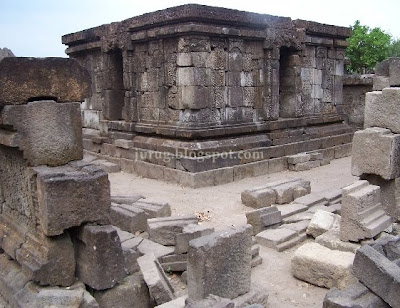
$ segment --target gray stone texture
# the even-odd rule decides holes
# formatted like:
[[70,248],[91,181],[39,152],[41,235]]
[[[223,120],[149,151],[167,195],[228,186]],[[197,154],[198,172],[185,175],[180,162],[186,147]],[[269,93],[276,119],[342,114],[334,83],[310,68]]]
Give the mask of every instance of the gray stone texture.
[[334,250],[345,251],[354,253],[358,250],[357,249],[361,247],[361,245],[356,243],[347,242],[340,240],[340,229],[331,229],[315,238],[315,242],[330,249]]
[[340,223],[340,216],[336,214],[330,213],[326,211],[322,210],[317,210],[314,215],[309,224],[307,228],[307,234],[312,236],[315,238],[332,229],[336,227],[338,228]]
[[115,197],[111,207],[110,220],[112,224],[128,232],[134,233],[139,232],[143,232],[147,230],[147,220],[152,218],[163,217],[167,217],[171,215],[171,209],[168,203],[164,204],[144,201],[136,199],[136,197],[132,198],[128,197],[125,198],[121,197]]
[[266,230],[256,235],[257,242],[267,247],[272,248],[280,252],[292,247],[306,239],[306,236],[304,232],[300,232],[291,228],[286,228],[286,225],[284,225],[277,229],[272,229]]
[[224,298],[211,294],[206,297],[206,298],[202,299],[194,300],[189,297],[185,300],[185,304],[184,308],[234,308],[236,307],[234,302],[227,298]]
[[359,179],[366,180],[371,184],[375,185],[380,187],[380,194],[382,207],[386,214],[391,217],[395,221],[400,220],[400,206],[397,201],[397,190],[398,190],[396,182],[399,180],[395,179],[391,180],[386,180],[377,175],[370,174],[368,175],[362,175]]
[[242,203],[250,207],[257,208],[261,208],[269,206],[273,204],[282,204],[289,203],[295,199],[310,193],[311,189],[310,186],[310,182],[300,179],[294,179],[290,180],[283,180],[270,183],[264,186],[255,188],[250,190],[243,191],[241,195]]
[[396,308],[400,307],[400,268],[394,261],[400,258],[400,237],[389,240],[385,239],[377,241],[373,246],[365,245],[357,250],[353,266],[354,275],[367,287],[373,292],[384,300],[388,304],[392,307]]
[[204,236],[208,235],[214,232],[214,228],[207,227],[202,225],[194,224],[189,224],[182,229],[182,233],[180,233],[176,234],[175,241],[175,253],[179,254],[183,254],[188,252],[189,248],[189,242],[194,239]]
[[154,255],[150,253],[143,256],[138,259],[138,263],[145,282],[149,288],[150,298],[154,301],[156,305],[160,305],[170,301],[174,299],[174,291],[160,264],[157,260]]
[[0,106],[5,105],[24,104],[30,100],[52,97],[61,103],[68,102],[81,102],[91,95],[91,81],[89,73],[74,59],[60,58],[29,58],[7,57],[0,62]]
[[[83,109],[101,111],[104,119],[98,124],[105,136],[115,140],[114,133],[131,132],[136,135],[130,143],[117,148],[111,156],[121,161],[121,166],[146,177],[157,178],[195,187],[217,185],[246,177],[287,169],[287,155],[324,148],[349,143],[352,133],[349,126],[342,122],[342,93],[345,40],[351,33],[348,29],[281,17],[189,4],[131,18],[123,21],[63,36],[63,43],[68,45],[67,54],[77,59],[89,70],[93,80],[92,95]],[[167,163],[161,159],[143,163],[122,156],[133,156],[139,148],[148,155],[154,151],[174,153],[176,149],[186,157]],[[266,153],[265,157],[222,159],[220,154],[231,151],[236,155],[252,151]],[[88,138],[85,149],[105,154],[107,146],[99,147]],[[238,139],[252,139],[256,133],[264,138],[263,142],[238,142]],[[335,128],[321,136],[319,127]],[[283,134],[273,140],[267,140],[266,134]],[[218,153],[219,158],[214,161],[214,156],[203,153]],[[315,130],[317,134],[309,134],[306,129]],[[142,137],[140,146],[135,142]],[[97,113],[92,113],[93,117],[97,120]],[[204,158],[208,162],[197,163]],[[307,165],[317,166],[315,162]]]
[[400,133],[400,126],[397,120],[400,115],[400,108],[399,104],[400,98],[400,88],[385,88],[381,91],[377,91],[366,93],[365,110],[365,121],[364,126],[365,128],[372,127],[378,127],[385,128],[389,129],[392,133]]
[[282,221],[282,216],[280,211],[274,206],[270,206],[272,207],[267,207],[247,212],[246,213],[247,223],[253,226],[253,235],[257,234],[264,230],[269,226],[277,224]]
[[47,236],[61,235],[66,229],[76,226],[80,226],[83,222],[102,222],[107,224],[110,207],[110,187],[108,176],[104,171],[93,165],[88,165],[81,168],[73,168],[68,166],[55,168],[41,167],[36,167],[37,178],[39,220],[43,231]]
[[76,271],[76,276],[83,282],[95,290],[102,290],[114,287],[119,282],[126,277],[124,266],[124,257],[119,237],[116,229],[109,225],[107,226],[86,225],[79,228],[74,236],[74,243],[77,266]]
[[78,308],[82,307],[91,308],[99,308],[99,306],[95,299],[87,292],[84,283],[78,282],[69,288],[49,287],[42,287],[29,281],[15,296],[17,303],[16,307],[28,308],[33,307],[33,308],[50,307],[69,307]]
[[150,299],[149,291],[141,273],[137,272],[135,274],[128,276],[119,283],[113,288],[102,291],[95,291],[94,296],[100,307],[118,307],[123,308],[138,307],[149,308],[154,306]]
[[384,179],[389,180],[400,177],[400,134],[392,134],[389,129],[375,127],[359,131],[354,134],[352,152],[352,174],[356,176],[360,176],[363,174],[373,174],[381,176]]
[[340,238],[343,241],[352,241],[357,242],[363,239],[372,238],[384,230],[391,225],[392,221],[390,217],[386,215],[382,208],[380,201],[380,188],[374,185],[370,185],[368,181],[362,180],[363,181],[358,181],[342,189],[343,193],[341,213]]
[[327,293],[324,299],[323,308],[389,308],[390,306],[386,303],[378,296],[372,292],[366,287],[361,283],[357,283],[342,290],[335,288],[331,288]]
[[231,299],[250,291],[251,265],[251,241],[252,228],[249,224],[244,226],[232,227],[223,231],[218,232],[190,241],[189,245],[188,260],[188,295],[191,300],[198,300],[205,299],[210,294]]
[[389,71],[389,81],[390,87],[400,87],[400,58],[390,58]]
[[336,287],[342,289],[358,281],[352,274],[352,266],[354,258],[354,254],[349,252],[345,252],[329,249],[316,243],[307,243],[297,249],[291,263],[292,274],[299,279],[321,287],[331,288]]
[[174,216],[158,218],[147,219],[149,239],[162,245],[168,245],[172,246],[175,245],[175,239],[176,235],[182,233],[183,228],[191,224],[197,224],[198,220],[195,215],[184,215],[180,216]]
[[63,165],[74,160],[83,159],[82,141],[81,116],[80,103],[70,103],[60,104],[51,100],[33,101],[23,105],[13,106],[6,106],[1,110],[0,124],[11,126],[17,133],[17,145],[24,153],[24,158],[28,160],[29,164],[32,166],[44,165],[55,166]]

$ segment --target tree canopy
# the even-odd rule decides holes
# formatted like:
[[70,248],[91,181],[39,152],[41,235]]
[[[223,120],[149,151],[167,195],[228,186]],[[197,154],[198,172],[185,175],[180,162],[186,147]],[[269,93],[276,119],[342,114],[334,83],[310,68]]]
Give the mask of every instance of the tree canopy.
[[349,45],[345,53],[352,63],[348,66],[348,70],[353,73],[365,73],[374,69],[375,65],[389,56],[389,51],[393,46],[393,53],[400,50],[398,40],[395,46],[391,44],[391,35],[386,33],[378,27],[372,29],[365,25],[361,25],[358,19],[351,28],[353,32],[352,36],[347,40]]

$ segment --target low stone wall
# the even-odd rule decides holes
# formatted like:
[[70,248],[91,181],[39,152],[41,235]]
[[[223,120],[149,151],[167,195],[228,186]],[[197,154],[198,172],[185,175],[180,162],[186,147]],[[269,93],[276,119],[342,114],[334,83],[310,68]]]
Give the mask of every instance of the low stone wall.
[[343,82],[343,109],[346,121],[350,125],[355,128],[363,128],[364,123],[364,119],[365,97],[366,93],[373,90],[373,73],[368,75],[348,75],[344,77]]

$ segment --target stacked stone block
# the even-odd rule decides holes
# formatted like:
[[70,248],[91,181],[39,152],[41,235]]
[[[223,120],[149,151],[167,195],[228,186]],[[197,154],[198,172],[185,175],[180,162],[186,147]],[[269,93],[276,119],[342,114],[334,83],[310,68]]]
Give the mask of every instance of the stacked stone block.
[[324,160],[323,155],[323,153],[317,152],[313,152],[311,153],[298,153],[300,154],[291,155],[287,157],[288,161],[288,166],[289,170],[294,171],[301,171],[310,170],[310,169],[319,167],[319,166],[328,164],[331,162],[328,160]]
[[261,208],[269,206],[273,204],[283,204],[288,203],[299,197],[309,194],[311,190],[310,186],[310,182],[300,179],[293,179],[291,180],[282,180],[270,183],[264,186],[255,188],[250,190],[246,190],[241,193],[241,197],[242,203],[249,207],[256,208]]
[[[0,246],[3,253],[1,260],[1,283],[0,294],[10,306],[27,307],[61,306],[76,307],[99,307],[99,303],[104,307],[109,307],[109,298],[122,291],[121,283],[134,294],[138,301],[150,303],[144,282],[131,276],[135,270],[134,265],[124,263],[136,261],[132,252],[122,248],[118,231],[109,224],[110,201],[110,186],[107,174],[100,168],[83,160],[80,108],[79,102],[90,95],[90,76],[75,60],[56,58],[41,59],[29,58],[5,58],[0,63],[0,197],[2,207],[0,218]],[[89,293],[85,288],[90,288],[99,302]],[[134,293],[138,289],[145,291]]]
[[387,87],[366,94],[365,111],[365,129],[356,133],[353,142],[352,173],[369,181],[373,184],[381,187],[381,202],[386,214],[390,216],[395,221],[400,220],[400,208],[397,203],[396,198],[396,180],[400,175],[399,165],[400,149],[400,128],[398,124],[398,116],[400,113],[400,89],[397,80],[398,80],[400,63],[397,58],[391,58],[381,63],[377,68],[377,76],[384,75],[388,78]]

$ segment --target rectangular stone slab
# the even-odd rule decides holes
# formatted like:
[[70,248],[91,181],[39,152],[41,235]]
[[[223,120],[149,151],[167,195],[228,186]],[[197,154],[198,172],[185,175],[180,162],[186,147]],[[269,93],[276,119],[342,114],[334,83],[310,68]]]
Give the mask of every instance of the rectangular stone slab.
[[51,168],[42,167],[35,169],[38,173],[37,177],[37,181],[39,213],[39,218],[43,231],[46,235],[51,236],[62,234],[67,229],[75,226],[79,226],[85,222],[102,222],[107,224],[110,207],[110,186],[107,173],[98,167],[93,165],[88,165],[82,168],[63,167]]
[[3,59],[0,63],[0,106],[5,105],[24,104],[30,100],[37,98],[51,98],[55,99],[59,102],[81,102],[91,95],[91,79],[88,71],[81,66],[75,59],[59,58],[33,58],[9,57]]
[[205,298],[211,294],[231,299],[250,291],[251,265],[252,254],[251,251],[251,242],[252,228],[249,224],[244,226],[230,227],[224,231],[216,232],[206,236],[195,239],[189,242],[188,263],[188,297],[194,300],[200,300]]

